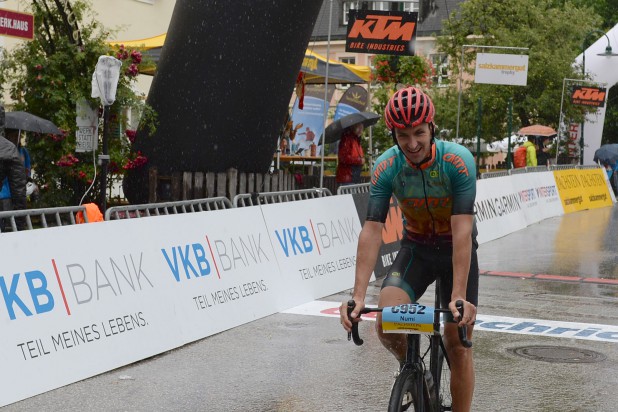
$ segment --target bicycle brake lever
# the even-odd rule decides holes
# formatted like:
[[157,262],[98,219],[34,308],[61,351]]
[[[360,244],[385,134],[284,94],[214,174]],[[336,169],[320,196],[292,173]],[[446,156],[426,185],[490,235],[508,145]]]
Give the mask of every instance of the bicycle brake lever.
[[[465,326],[458,327],[458,331],[459,339],[462,345],[466,348],[472,347],[472,342],[468,340],[467,335],[467,325],[463,325]],[[463,319],[464,311],[464,306],[462,300],[456,300],[456,307],[460,315],[459,318],[460,320]]]
[[354,309],[356,305],[355,301],[352,299],[348,301],[347,310],[348,319],[352,322],[352,331],[348,333],[348,341],[353,340],[355,344],[359,346],[365,342],[360,338],[358,331],[358,322],[354,322],[351,316],[351,314]]

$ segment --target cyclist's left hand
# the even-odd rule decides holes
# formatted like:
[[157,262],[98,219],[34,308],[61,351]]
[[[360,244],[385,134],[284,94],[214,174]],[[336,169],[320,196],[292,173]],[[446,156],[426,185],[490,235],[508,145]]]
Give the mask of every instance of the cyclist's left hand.
[[[458,321],[458,326],[473,325],[476,319],[476,312],[477,314],[476,306],[462,298],[458,298],[453,300],[449,303],[449,307],[454,317],[454,319]],[[457,299],[463,301],[464,305],[464,310],[463,317],[461,320],[459,312],[456,307],[456,303]]]

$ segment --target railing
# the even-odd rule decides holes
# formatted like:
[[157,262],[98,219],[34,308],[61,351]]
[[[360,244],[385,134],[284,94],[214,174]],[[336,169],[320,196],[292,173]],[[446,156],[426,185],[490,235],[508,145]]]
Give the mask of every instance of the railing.
[[234,197],[232,202],[234,207],[242,207],[266,204],[281,203],[291,201],[304,200],[323,197],[326,196],[332,196],[332,193],[327,188],[313,188],[311,189],[295,190],[289,191],[239,194]]
[[[326,188],[313,188],[307,189],[270,192],[238,194],[231,200],[224,196],[210,198],[138,205],[116,206],[108,209],[105,214],[105,220],[127,219],[176,214],[191,213],[294,201],[312,199],[327,196],[332,196],[332,192]],[[77,224],[76,214],[82,211],[83,221],[88,222],[87,214],[85,206],[32,209],[0,212],[0,220],[7,224],[0,225],[0,232],[7,226],[13,231],[21,230],[71,225]],[[482,179],[505,176],[513,174],[537,172],[551,170],[586,169],[595,169],[601,167],[597,165],[549,165],[551,166],[530,167],[491,172],[481,174]],[[340,186],[337,190],[337,195],[367,193],[370,188],[370,182],[352,185]],[[614,181],[618,180],[618,173],[614,177]]]
[[348,194],[368,193],[370,189],[370,183],[362,183],[358,184],[353,184],[349,185],[339,186],[337,190],[337,195]]
[[215,210],[230,209],[233,207],[229,199],[225,197],[215,197],[211,198],[190,200],[171,202],[167,202],[136,205],[118,206],[107,209],[105,216],[105,220],[129,219],[164,215],[190,213]]
[[[71,206],[69,207],[63,207],[19,210],[9,211],[4,211],[0,212],[0,221],[4,220],[8,220],[9,225],[13,232],[18,231],[18,220],[25,220],[25,227],[21,230],[25,229],[32,230],[39,227],[45,228],[52,227],[71,225],[77,224],[75,214],[81,212],[85,222],[88,222],[86,210],[85,206]],[[0,224],[0,231],[3,231],[5,224]],[[33,217],[38,219],[33,226]]]
[[596,169],[601,166],[595,165],[550,165],[548,166],[530,166],[519,168],[515,168],[508,170],[503,170],[499,171],[482,173],[480,177],[484,179],[520,174],[558,170],[583,169]]

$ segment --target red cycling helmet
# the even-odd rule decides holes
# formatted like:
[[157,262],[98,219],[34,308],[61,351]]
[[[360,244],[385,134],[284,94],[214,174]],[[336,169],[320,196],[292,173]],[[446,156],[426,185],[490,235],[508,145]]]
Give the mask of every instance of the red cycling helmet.
[[430,98],[422,91],[415,87],[408,87],[399,90],[391,97],[385,108],[385,122],[387,127],[391,130],[395,128],[415,127],[422,123],[432,123],[434,118],[435,110],[434,106]]

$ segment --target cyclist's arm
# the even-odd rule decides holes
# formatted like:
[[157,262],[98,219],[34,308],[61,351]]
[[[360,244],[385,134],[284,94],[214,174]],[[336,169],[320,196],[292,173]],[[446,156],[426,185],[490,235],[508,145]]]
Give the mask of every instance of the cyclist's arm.
[[[366,220],[360,233],[358,244],[356,261],[355,280],[352,298],[357,304],[351,315],[352,319],[358,317],[360,310],[364,308],[364,303],[369,282],[382,242],[382,234],[383,222]],[[351,331],[352,323],[348,320],[346,302],[343,302],[340,308],[341,323],[348,332]]]
[[356,301],[364,301],[370,278],[374,268],[382,242],[382,235],[383,223],[380,222],[367,220],[364,224],[359,236],[357,252],[355,283],[352,298]]
[[475,321],[476,309],[472,304],[467,303],[466,294],[468,277],[471,261],[472,245],[473,215],[463,214],[459,214],[451,216],[451,221],[453,245],[453,284],[450,308],[456,319],[459,315],[455,306],[455,301],[460,300],[464,301],[464,323],[471,324]]

